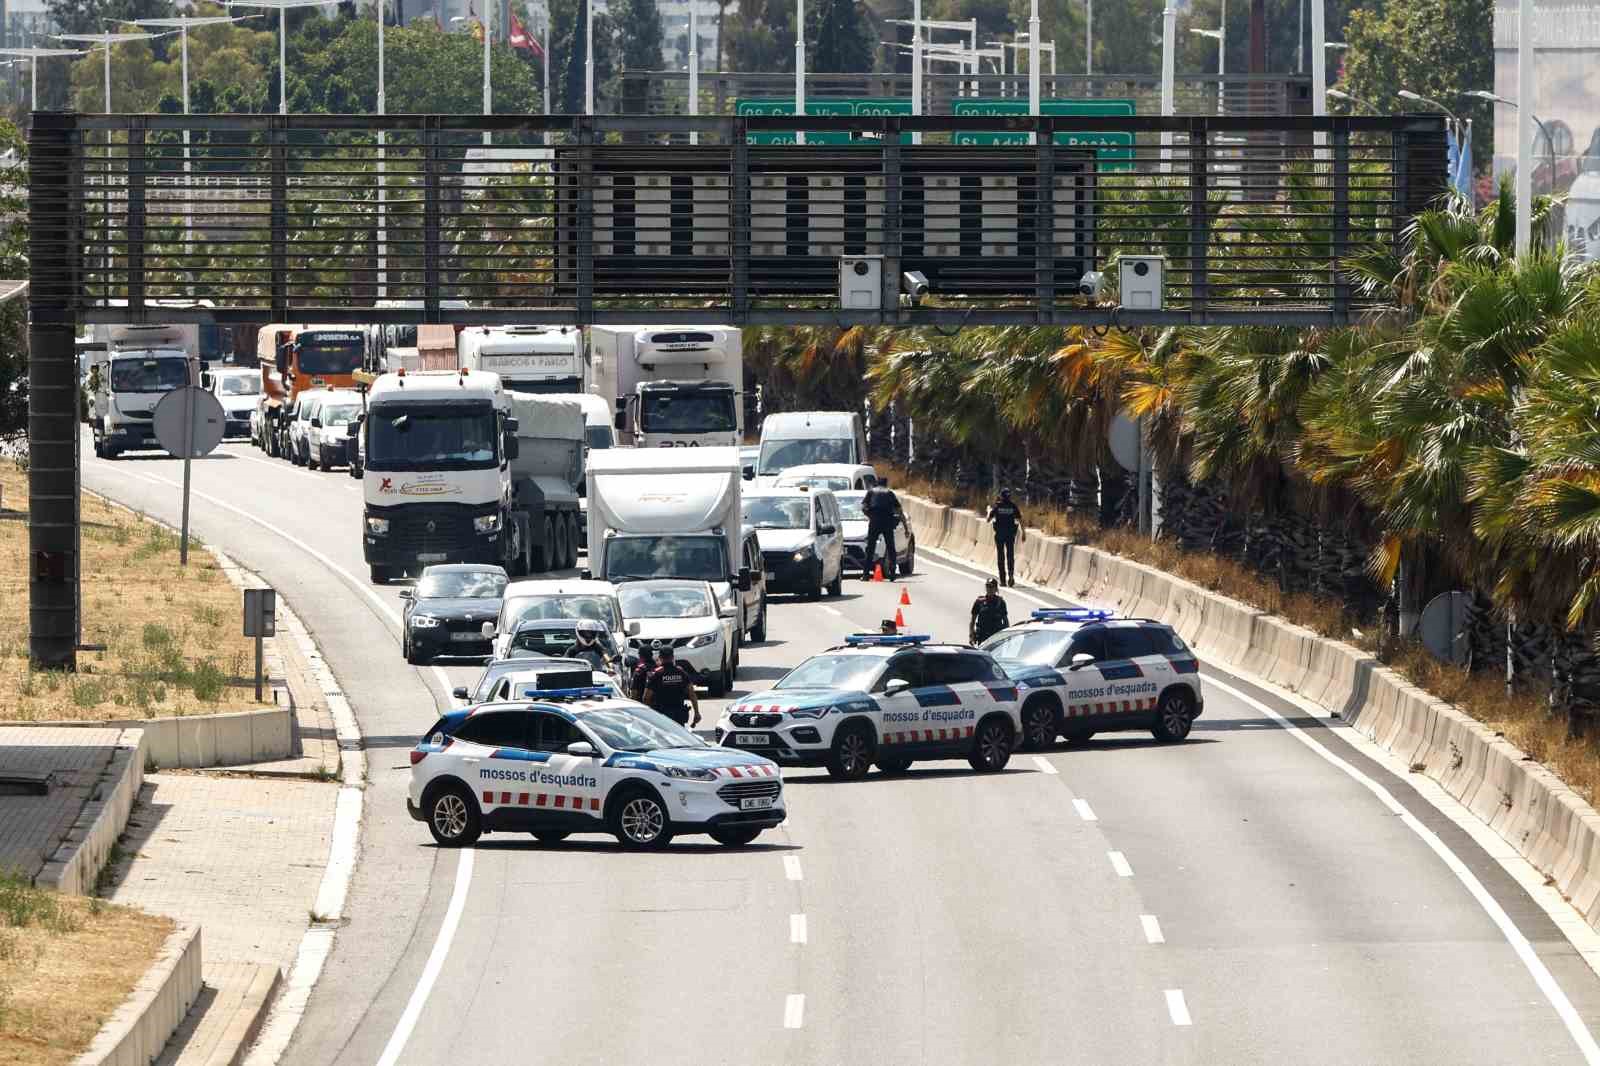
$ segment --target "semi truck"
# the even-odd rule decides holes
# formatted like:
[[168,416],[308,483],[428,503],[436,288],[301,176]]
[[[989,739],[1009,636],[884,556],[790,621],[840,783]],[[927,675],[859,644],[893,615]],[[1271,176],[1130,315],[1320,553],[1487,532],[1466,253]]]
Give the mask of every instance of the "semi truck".
[[719,446],[740,444],[744,425],[742,341],[740,329],[729,326],[593,326],[587,328],[592,390],[616,405],[616,429],[630,442],[641,447]]
[[583,393],[588,384],[582,334],[578,329],[530,325],[503,327],[474,327],[463,330],[457,338],[460,366],[499,374],[506,389],[521,393],[544,394]]
[[584,427],[582,409],[576,401],[524,395],[506,391],[497,375],[464,369],[451,372],[386,373],[376,378],[368,389],[366,414],[359,425],[364,501],[363,530],[364,554],[374,584],[437,563],[477,562],[503,565],[513,576],[574,566],[579,540],[578,488],[584,476]]

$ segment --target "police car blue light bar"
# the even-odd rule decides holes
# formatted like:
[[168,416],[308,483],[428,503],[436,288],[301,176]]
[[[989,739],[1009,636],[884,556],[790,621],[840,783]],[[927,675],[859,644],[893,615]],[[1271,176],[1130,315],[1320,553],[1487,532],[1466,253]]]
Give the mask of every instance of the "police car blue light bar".
[[849,635],[845,639],[845,644],[853,646],[883,646],[916,645],[928,642],[933,638],[928,634],[905,634],[895,635],[863,633]]
[[519,692],[519,699],[575,699],[608,697],[613,694],[613,688],[609,686],[591,686],[587,687],[551,689],[540,689],[536,687],[526,687]]
[[1109,620],[1114,617],[1114,612],[1102,609],[1074,608],[1035,609],[1030,615],[1033,620],[1045,622],[1092,622]]

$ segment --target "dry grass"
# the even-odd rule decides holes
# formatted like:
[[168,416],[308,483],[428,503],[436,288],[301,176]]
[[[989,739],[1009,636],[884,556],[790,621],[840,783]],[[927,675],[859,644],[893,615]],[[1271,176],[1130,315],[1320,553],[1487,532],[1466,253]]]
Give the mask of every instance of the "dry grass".
[[28,886],[23,880],[0,878],[0,1065],[51,1066],[69,1063],[83,1052],[110,1014],[123,1002],[150,965],[175,924],[169,919],[90,898],[65,896]]
[[0,522],[0,720],[15,721],[138,719],[166,715],[189,715],[241,709],[253,704],[253,641],[241,636],[242,598],[209,551],[191,549],[188,568],[179,566],[178,537],[156,524],[86,494],[82,500],[83,641],[107,646],[104,652],[80,652],[78,674],[31,670],[28,661],[27,522],[11,513],[27,508],[27,477],[11,463],[0,460],[0,481],[8,513]]
[[[1569,737],[1565,717],[1551,712],[1547,692],[1518,689],[1508,694],[1502,677],[1473,673],[1438,660],[1410,640],[1394,648],[1383,647],[1377,626],[1357,627],[1342,604],[1327,597],[1282,592],[1275,583],[1236,561],[1213,553],[1186,551],[1168,541],[1153,542],[1127,529],[1103,529],[1095,522],[1059,510],[1029,506],[1030,527],[1149,565],[1307,628],[1323,636],[1344,641],[1376,655],[1412,683],[1473,717],[1543,764],[1592,805],[1600,798],[1600,738]],[[969,493],[896,470],[890,472],[895,488],[945,504],[981,511],[988,502]]]

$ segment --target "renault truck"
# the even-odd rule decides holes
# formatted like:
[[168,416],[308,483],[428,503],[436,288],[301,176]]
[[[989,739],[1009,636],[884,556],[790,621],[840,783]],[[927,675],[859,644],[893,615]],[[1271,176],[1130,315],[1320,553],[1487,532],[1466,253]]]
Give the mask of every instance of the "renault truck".
[[594,381],[591,390],[617,406],[615,426],[625,441],[641,447],[736,446],[741,443],[744,422],[742,341],[740,329],[729,326],[595,326],[587,328],[590,372]]

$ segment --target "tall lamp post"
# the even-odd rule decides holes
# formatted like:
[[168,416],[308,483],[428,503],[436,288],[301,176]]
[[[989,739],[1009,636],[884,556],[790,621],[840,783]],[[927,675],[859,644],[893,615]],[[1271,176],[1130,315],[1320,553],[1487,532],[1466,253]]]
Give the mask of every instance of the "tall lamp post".
[[[1175,51],[1176,11],[1171,0],[1165,0],[1162,18],[1162,58],[1161,99],[1162,115],[1170,117],[1175,113],[1174,86],[1175,76]],[[1161,170],[1168,173],[1171,169],[1171,156],[1172,134],[1171,129],[1161,132]]]
[[38,110],[37,89],[37,59],[55,57],[73,57],[86,55],[88,50],[67,48],[23,47],[25,48],[0,48],[0,54],[30,60],[30,110]]
[[[489,20],[489,14],[496,0],[485,0],[485,16],[482,25],[484,46],[482,64],[482,115],[489,116],[492,106],[490,68],[490,52],[491,30]],[[482,136],[483,143],[489,146],[492,142],[492,136],[486,129]],[[468,21],[468,16],[455,16],[450,19],[451,23],[464,22]]]
[[280,98],[279,115],[287,115],[286,76],[286,42],[287,38],[286,21],[287,9],[326,6],[334,0],[232,0],[228,7],[240,7],[267,10],[276,10],[279,14],[279,54],[280,66],[279,89]]
[[58,40],[81,44],[100,44],[104,60],[104,107],[107,114],[111,113],[111,46],[118,43],[152,39],[162,35],[138,32],[128,33],[108,33],[51,35]]
[[[698,32],[696,13],[696,0],[689,0],[688,80],[689,90],[689,115],[695,116],[699,115],[699,77]],[[690,131],[690,145],[699,144],[698,131]]]
[[[1556,156],[1553,138],[1547,124],[1536,115],[1530,112],[1530,118],[1544,136],[1547,144],[1549,158],[1551,190],[1554,194],[1556,175]],[[1486,90],[1471,90],[1462,92],[1461,95],[1509,107],[1514,111],[1520,111],[1517,102]]]
[[1354,105],[1358,105],[1366,108],[1375,114],[1379,114],[1383,111],[1375,104],[1362,98],[1356,97],[1344,91],[1331,87],[1327,91],[1327,97]]
[[1224,1],[1219,29],[1190,28],[1191,34],[1215,40],[1218,48],[1218,58],[1217,73],[1218,77],[1217,94],[1217,114],[1221,115],[1225,113],[1225,91],[1223,81],[1226,71],[1226,9]]

